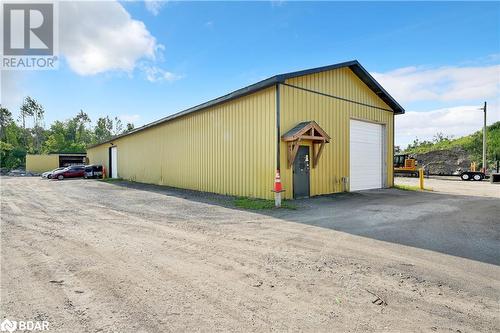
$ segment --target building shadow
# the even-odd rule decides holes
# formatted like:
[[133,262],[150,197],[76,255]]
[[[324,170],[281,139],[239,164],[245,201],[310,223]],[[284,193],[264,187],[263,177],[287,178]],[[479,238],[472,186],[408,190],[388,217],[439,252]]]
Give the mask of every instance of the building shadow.
[[[251,212],[290,222],[300,223],[334,230],[364,237],[438,252],[500,266],[500,199],[428,192],[407,191],[395,189],[382,189],[347,193],[342,193],[297,200],[292,203],[297,206],[297,210],[279,209],[251,210]],[[110,184],[121,187],[151,192],[192,201],[234,209],[243,210],[234,206],[235,197],[156,185],[119,181],[114,181]]]

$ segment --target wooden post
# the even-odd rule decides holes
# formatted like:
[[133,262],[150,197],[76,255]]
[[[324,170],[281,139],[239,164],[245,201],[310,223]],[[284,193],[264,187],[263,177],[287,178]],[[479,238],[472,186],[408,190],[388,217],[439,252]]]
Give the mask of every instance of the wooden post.
[[275,192],[275,207],[279,208],[280,206],[281,208],[281,203],[282,199],[281,196],[281,192]]

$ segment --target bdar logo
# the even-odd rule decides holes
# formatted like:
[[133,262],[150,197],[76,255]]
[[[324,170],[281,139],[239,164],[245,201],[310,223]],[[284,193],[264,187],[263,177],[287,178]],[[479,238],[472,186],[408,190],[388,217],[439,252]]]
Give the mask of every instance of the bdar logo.
[[10,333],[14,332],[17,328],[17,323],[16,321],[12,321],[8,319],[5,319],[0,325],[0,330],[5,332],[6,331],[10,332]]

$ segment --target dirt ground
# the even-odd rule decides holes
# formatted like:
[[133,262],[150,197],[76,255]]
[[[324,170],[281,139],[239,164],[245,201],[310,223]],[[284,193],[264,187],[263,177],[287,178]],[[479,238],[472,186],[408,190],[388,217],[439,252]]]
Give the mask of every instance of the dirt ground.
[[[457,175],[456,177],[450,176],[432,176],[424,179],[424,187],[437,192],[450,194],[485,197],[493,197],[500,198],[500,184],[496,183],[492,184],[489,180],[477,181],[462,181]],[[408,185],[419,186],[419,179],[410,177],[395,177],[395,184],[404,185]]]
[[217,199],[195,197],[185,192],[174,193],[146,187],[135,189],[104,182],[79,180],[51,181],[34,178],[15,178],[1,177],[1,320],[49,320],[51,332],[279,331],[350,332],[380,331],[387,332],[499,332],[500,267],[491,264],[290,221],[272,214],[238,210]]

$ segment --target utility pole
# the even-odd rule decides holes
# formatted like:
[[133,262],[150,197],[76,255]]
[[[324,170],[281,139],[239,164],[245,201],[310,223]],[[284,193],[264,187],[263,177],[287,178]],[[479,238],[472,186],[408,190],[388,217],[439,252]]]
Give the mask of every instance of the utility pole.
[[487,123],[486,125],[487,117],[487,103],[485,100],[483,109],[484,113],[484,117],[483,136],[483,171],[486,175],[487,169]]

